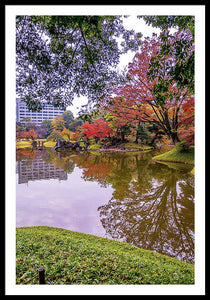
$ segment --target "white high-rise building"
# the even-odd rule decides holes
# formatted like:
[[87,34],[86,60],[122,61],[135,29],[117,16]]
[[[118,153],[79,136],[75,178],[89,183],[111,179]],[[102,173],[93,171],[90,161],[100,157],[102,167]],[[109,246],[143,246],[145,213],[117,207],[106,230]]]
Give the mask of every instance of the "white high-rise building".
[[30,118],[31,121],[37,125],[41,125],[41,124],[45,119],[54,120],[52,119],[64,113],[65,110],[55,107],[51,105],[47,104],[45,106],[41,111],[37,112],[33,112],[28,109],[26,103],[20,100],[21,99],[16,99],[16,120],[17,122],[21,122],[23,119],[24,118]]

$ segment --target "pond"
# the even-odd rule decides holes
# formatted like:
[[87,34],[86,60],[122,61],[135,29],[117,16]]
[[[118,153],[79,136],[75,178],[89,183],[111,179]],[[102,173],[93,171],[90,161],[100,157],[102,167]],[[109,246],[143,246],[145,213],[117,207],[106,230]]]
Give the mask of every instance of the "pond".
[[190,173],[192,166],[180,164],[165,164],[152,161],[153,152],[129,152],[125,153],[119,152],[112,153],[86,152],[82,153],[28,150],[18,150],[16,170],[17,181],[16,196],[16,226],[34,226],[43,225],[63,228],[126,242],[142,248],[151,250],[174,257],[187,262],[194,263],[194,178]]

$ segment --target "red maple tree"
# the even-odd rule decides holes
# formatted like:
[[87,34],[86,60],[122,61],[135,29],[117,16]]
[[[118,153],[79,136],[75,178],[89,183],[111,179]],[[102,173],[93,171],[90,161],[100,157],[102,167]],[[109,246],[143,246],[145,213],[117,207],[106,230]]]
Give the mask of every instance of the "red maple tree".
[[[160,55],[163,44],[161,38],[154,34],[152,38],[146,38],[141,47],[141,51],[134,56],[133,61],[129,64],[126,76],[127,78],[127,82],[114,88],[112,94],[102,100],[101,105],[109,111],[112,115],[116,117],[116,124],[120,125],[131,124],[136,125],[140,122],[153,124],[163,131],[174,144],[180,140],[178,134],[178,128],[181,124],[179,123],[183,108],[190,105],[192,97],[187,87],[178,88],[176,83],[167,71],[167,68],[175,63],[176,58],[173,54],[173,48],[165,54]],[[153,68],[157,67],[160,73],[159,77],[153,78],[148,75],[150,70],[151,62],[153,63]],[[177,32],[171,39],[171,45],[174,45],[175,41],[178,41],[181,33]],[[160,57],[160,61],[156,60],[158,54]],[[188,38],[187,32],[185,37]]]
[[81,134],[85,136],[87,139],[92,138],[103,138],[111,135],[113,131],[112,130],[109,126],[109,122],[106,122],[100,119],[98,119],[91,123],[87,122],[81,125],[80,128],[82,129]]
[[35,129],[31,129],[28,131],[20,131],[16,133],[17,138],[20,139],[33,139],[31,140],[37,139],[37,136],[34,130]]
[[179,128],[178,131],[181,139],[186,141],[187,145],[194,145],[194,98],[191,98],[191,99],[182,105],[182,113],[180,116],[180,120],[178,124]]

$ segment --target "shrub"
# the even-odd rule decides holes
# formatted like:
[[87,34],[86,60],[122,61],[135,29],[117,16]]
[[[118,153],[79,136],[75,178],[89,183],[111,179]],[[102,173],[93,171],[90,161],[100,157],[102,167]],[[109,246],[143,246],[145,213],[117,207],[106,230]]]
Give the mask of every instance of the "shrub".
[[98,150],[102,147],[101,146],[100,144],[93,144],[88,147],[92,150]]
[[47,141],[57,141],[58,137],[60,140],[64,140],[64,138],[59,131],[53,130],[49,136],[47,137]]
[[189,145],[187,145],[186,141],[182,141],[178,143],[177,142],[176,147],[179,152],[188,152],[190,148],[189,149]]

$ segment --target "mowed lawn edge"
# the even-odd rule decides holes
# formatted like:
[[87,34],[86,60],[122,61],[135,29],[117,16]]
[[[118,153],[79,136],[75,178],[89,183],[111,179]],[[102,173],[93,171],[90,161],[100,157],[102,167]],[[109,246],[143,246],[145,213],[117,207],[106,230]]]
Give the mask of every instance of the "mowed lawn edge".
[[16,229],[16,284],[38,284],[38,268],[44,266],[48,281],[45,283],[52,282],[55,284],[194,284],[194,266],[176,259],[151,251],[139,248],[126,243],[103,238],[88,234],[71,231],[59,228],[43,226],[37,226],[33,227],[20,227]]

